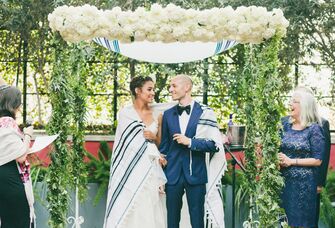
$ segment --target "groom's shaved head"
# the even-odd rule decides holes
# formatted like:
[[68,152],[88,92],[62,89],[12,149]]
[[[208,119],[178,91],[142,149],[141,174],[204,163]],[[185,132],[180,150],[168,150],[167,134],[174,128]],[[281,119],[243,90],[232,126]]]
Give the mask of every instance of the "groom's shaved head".
[[185,74],[178,74],[180,75],[176,75],[174,78],[174,79],[179,81],[185,85],[188,85],[190,89],[191,92],[193,85],[193,83],[190,77],[191,76],[189,76]]

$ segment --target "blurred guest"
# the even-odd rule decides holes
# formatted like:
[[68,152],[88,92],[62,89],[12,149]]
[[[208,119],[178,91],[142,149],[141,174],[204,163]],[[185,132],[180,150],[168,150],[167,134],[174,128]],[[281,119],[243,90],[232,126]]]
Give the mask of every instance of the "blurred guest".
[[323,157],[325,145],[325,138],[323,134],[321,119],[318,113],[316,101],[312,94],[301,89],[297,89],[293,94],[290,104],[290,117],[282,119],[281,151],[279,154],[279,159],[281,168],[281,172],[285,180],[285,186],[281,196],[282,202],[282,206],[285,210],[288,220],[288,224],[292,227],[316,227],[317,195],[318,167],[321,165]]
[[23,129],[23,134],[20,130],[15,120],[16,116],[20,109],[21,103],[21,92],[15,87],[2,84],[0,87],[0,225],[1,228],[26,228],[33,227],[35,215],[34,214],[33,201],[34,203],[32,188],[30,178],[30,166],[26,159],[29,149],[30,140],[31,140],[33,132],[33,127],[28,127]]

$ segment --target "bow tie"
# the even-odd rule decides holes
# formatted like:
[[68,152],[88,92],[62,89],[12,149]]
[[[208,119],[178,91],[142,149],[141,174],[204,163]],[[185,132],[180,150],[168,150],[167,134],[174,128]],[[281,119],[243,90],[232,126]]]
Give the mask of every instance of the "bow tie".
[[177,107],[178,115],[182,115],[183,111],[187,111],[185,112],[189,115],[190,114],[191,106],[190,105],[184,106],[180,106],[178,105]]

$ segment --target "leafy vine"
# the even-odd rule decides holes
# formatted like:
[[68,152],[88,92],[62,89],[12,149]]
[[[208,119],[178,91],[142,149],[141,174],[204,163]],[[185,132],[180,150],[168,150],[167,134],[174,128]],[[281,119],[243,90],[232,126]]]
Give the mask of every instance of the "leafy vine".
[[48,123],[47,130],[49,134],[59,134],[59,135],[54,144],[54,150],[51,154],[51,159],[52,163],[49,167],[49,178],[47,179],[48,189],[47,199],[49,203],[49,209],[51,218],[50,225],[53,227],[63,227],[69,201],[69,195],[67,190],[70,180],[69,176],[71,168],[71,164],[68,156],[69,152],[67,141],[67,136],[69,135],[70,115],[73,96],[72,89],[70,88],[69,79],[68,51],[66,47],[66,44],[57,34],[54,38],[54,62],[50,87],[50,100],[53,108],[49,124]]
[[86,106],[87,88],[86,90],[87,68],[85,48],[79,44],[77,45],[72,45],[71,49],[71,53],[69,57],[69,63],[71,67],[71,87],[73,94],[72,110],[71,111],[73,123],[72,130],[72,142],[72,176],[74,180],[74,187],[78,187],[79,191],[79,196],[81,200],[85,199],[86,194],[87,178],[87,173],[86,167],[83,160],[84,160],[85,154],[84,143],[86,115]]
[[[279,201],[280,191],[283,186],[283,179],[280,174],[278,167],[278,159],[277,155],[280,142],[279,133],[280,124],[280,119],[283,109],[283,104],[280,96],[280,92],[283,85],[278,73],[278,68],[279,64],[278,57],[279,46],[281,40],[279,36],[275,36],[261,45],[255,46],[247,46],[246,51],[245,64],[243,74],[243,81],[242,85],[245,92],[244,99],[244,108],[246,117],[247,133],[247,140],[245,153],[247,170],[245,175],[247,192],[249,191],[251,212],[249,218],[249,224],[253,227],[272,227],[278,223],[282,210],[279,205]],[[259,222],[254,221],[253,215],[259,216]]]
[[256,87],[254,91],[255,97],[255,107],[258,107],[255,118],[260,135],[262,147],[262,168],[260,173],[259,188],[259,193],[257,196],[257,202],[259,211],[261,227],[273,227],[278,220],[282,212],[282,210],[279,205],[280,197],[280,191],[284,184],[283,179],[280,174],[278,167],[278,151],[280,144],[279,129],[280,131],[280,119],[282,115],[283,105],[281,95],[282,82],[277,70],[279,65],[278,56],[280,41],[280,37],[276,36],[271,39],[259,47],[256,58],[257,68]]

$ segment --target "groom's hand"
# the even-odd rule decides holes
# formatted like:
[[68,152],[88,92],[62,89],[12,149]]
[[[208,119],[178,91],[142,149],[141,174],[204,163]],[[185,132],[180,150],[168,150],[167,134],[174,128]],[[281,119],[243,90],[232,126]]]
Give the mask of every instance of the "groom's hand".
[[184,146],[189,146],[191,143],[191,139],[185,136],[186,135],[178,134],[174,134],[173,136],[173,140],[174,140],[179,144],[186,145]]
[[165,159],[165,155],[161,154],[159,160],[160,165],[164,168],[167,164],[167,160]]

